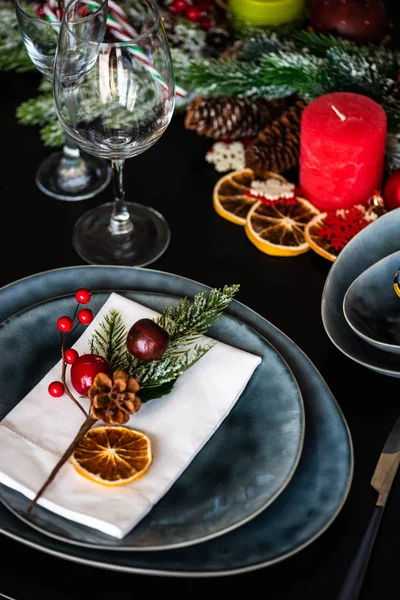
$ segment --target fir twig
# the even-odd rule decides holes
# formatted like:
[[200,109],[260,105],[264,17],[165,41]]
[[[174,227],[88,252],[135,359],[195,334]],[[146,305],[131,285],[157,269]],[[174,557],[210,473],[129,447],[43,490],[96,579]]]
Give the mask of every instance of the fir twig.
[[119,312],[112,310],[106,315],[89,341],[90,351],[103,356],[109,360],[113,370],[123,370],[130,376],[136,378],[141,386],[140,395],[143,402],[163,395],[169,392],[180,375],[192,366],[214,346],[215,342],[207,342],[201,338],[219,317],[232,300],[239,289],[239,284],[196,294],[192,300],[186,297],[180,299],[175,307],[167,306],[155,321],[170,334],[170,344],[163,356],[158,360],[148,363],[139,360],[131,355],[126,348],[126,339],[128,331]]

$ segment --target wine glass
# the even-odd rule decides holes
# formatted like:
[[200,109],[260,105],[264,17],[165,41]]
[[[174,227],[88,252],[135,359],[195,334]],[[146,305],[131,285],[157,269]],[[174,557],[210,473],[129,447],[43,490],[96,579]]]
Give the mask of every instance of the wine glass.
[[114,200],[96,207],[82,215],[75,225],[73,235],[73,247],[87,263],[144,266],[156,260],[166,249],[170,240],[170,229],[164,217],[151,207],[139,203],[126,201],[123,179],[124,160],[144,152],[157,142],[168,126],[173,115],[175,103],[175,85],[170,50],[156,0],[134,0],[130,1],[131,30],[111,30],[101,44],[79,31],[79,7],[83,0],[73,0],[68,5],[63,18],[55,63],[54,92],[58,116],[67,133],[84,150],[96,156],[111,160],[114,188]]
[[[42,192],[56,199],[74,201],[90,198],[102,191],[109,184],[111,177],[111,170],[107,161],[90,155],[82,155],[76,143],[66,135],[64,146],[61,151],[54,152],[41,163],[36,175],[36,184]],[[64,2],[60,0],[14,0],[17,19],[24,44],[30,58],[37,69],[48,81],[53,81],[54,63],[62,17],[64,9]],[[96,2],[92,4],[87,4],[85,9],[87,18],[92,17],[97,20],[99,11],[107,10],[102,3]]]

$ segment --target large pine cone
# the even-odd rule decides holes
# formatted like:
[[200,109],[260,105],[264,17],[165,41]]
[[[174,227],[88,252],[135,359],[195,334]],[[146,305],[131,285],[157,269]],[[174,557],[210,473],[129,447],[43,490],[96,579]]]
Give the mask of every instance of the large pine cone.
[[245,153],[245,161],[246,167],[252,169],[257,178],[264,179],[267,177],[268,172],[282,173],[298,165],[300,146],[300,121],[302,111],[306,105],[306,101],[298,100],[291,106],[278,118],[274,120],[271,124],[261,131],[251,145],[246,148]]
[[126,423],[129,419],[130,415],[138,411],[141,406],[141,399],[136,395],[140,388],[137,381],[134,377],[129,378],[125,372],[121,371],[117,371],[113,373],[112,379],[104,373],[97,374],[88,392],[91,414],[108,425],[121,425]]
[[189,130],[194,130],[199,135],[216,140],[236,140],[255,137],[265,126],[273,121],[290,103],[289,99],[269,100],[261,98],[244,98],[224,96],[217,97],[196,98],[186,107],[185,128]]

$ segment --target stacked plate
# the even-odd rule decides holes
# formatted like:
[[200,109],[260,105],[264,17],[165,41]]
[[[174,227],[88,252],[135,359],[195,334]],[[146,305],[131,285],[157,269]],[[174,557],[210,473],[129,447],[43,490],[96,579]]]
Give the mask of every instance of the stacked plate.
[[[27,498],[4,486],[0,487],[0,533],[40,550],[70,560],[118,571],[176,576],[219,576],[253,570],[282,560],[310,544],[335,520],[347,496],[353,475],[353,455],[350,435],[340,410],[323,379],[310,361],[294,343],[270,323],[235,300],[209,332],[212,337],[262,356],[262,361],[231,413],[167,494],[158,502],[149,515],[121,541],[62,518],[38,506],[32,514],[26,514]],[[96,313],[112,290],[161,312],[164,307],[209,288],[191,280],[158,271],[125,267],[101,267],[88,265],[45,272],[16,282],[0,290],[0,352],[9,361],[0,368],[0,380],[9,392],[0,398],[0,418],[4,417],[59,359],[58,337],[54,335],[54,323],[61,314],[74,314],[76,289],[83,286],[92,290],[91,307]]]
[[332,342],[348,357],[362,365],[380,373],[394,377],[400,377],[400,366],[398,358],[400,351],[400,300],[394,288],[394,279],[400,267],[400,209],[395,209],[380,217],[359,233],[347,244],[331,267],[324,288],[322,300],[322,318],[325,329]]

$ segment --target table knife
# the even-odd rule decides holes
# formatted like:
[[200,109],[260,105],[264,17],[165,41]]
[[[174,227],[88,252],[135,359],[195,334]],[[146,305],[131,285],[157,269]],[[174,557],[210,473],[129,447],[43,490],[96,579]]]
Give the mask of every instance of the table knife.
[[337,600],[356,600],[359,595],[382,516],[387,499],[400,462],[400,417],[398,417],[389,434],[375,469],[371,482],[372,487],[379,493],[374,511],[364,535],[358,551],[352,563],[345,579]]

